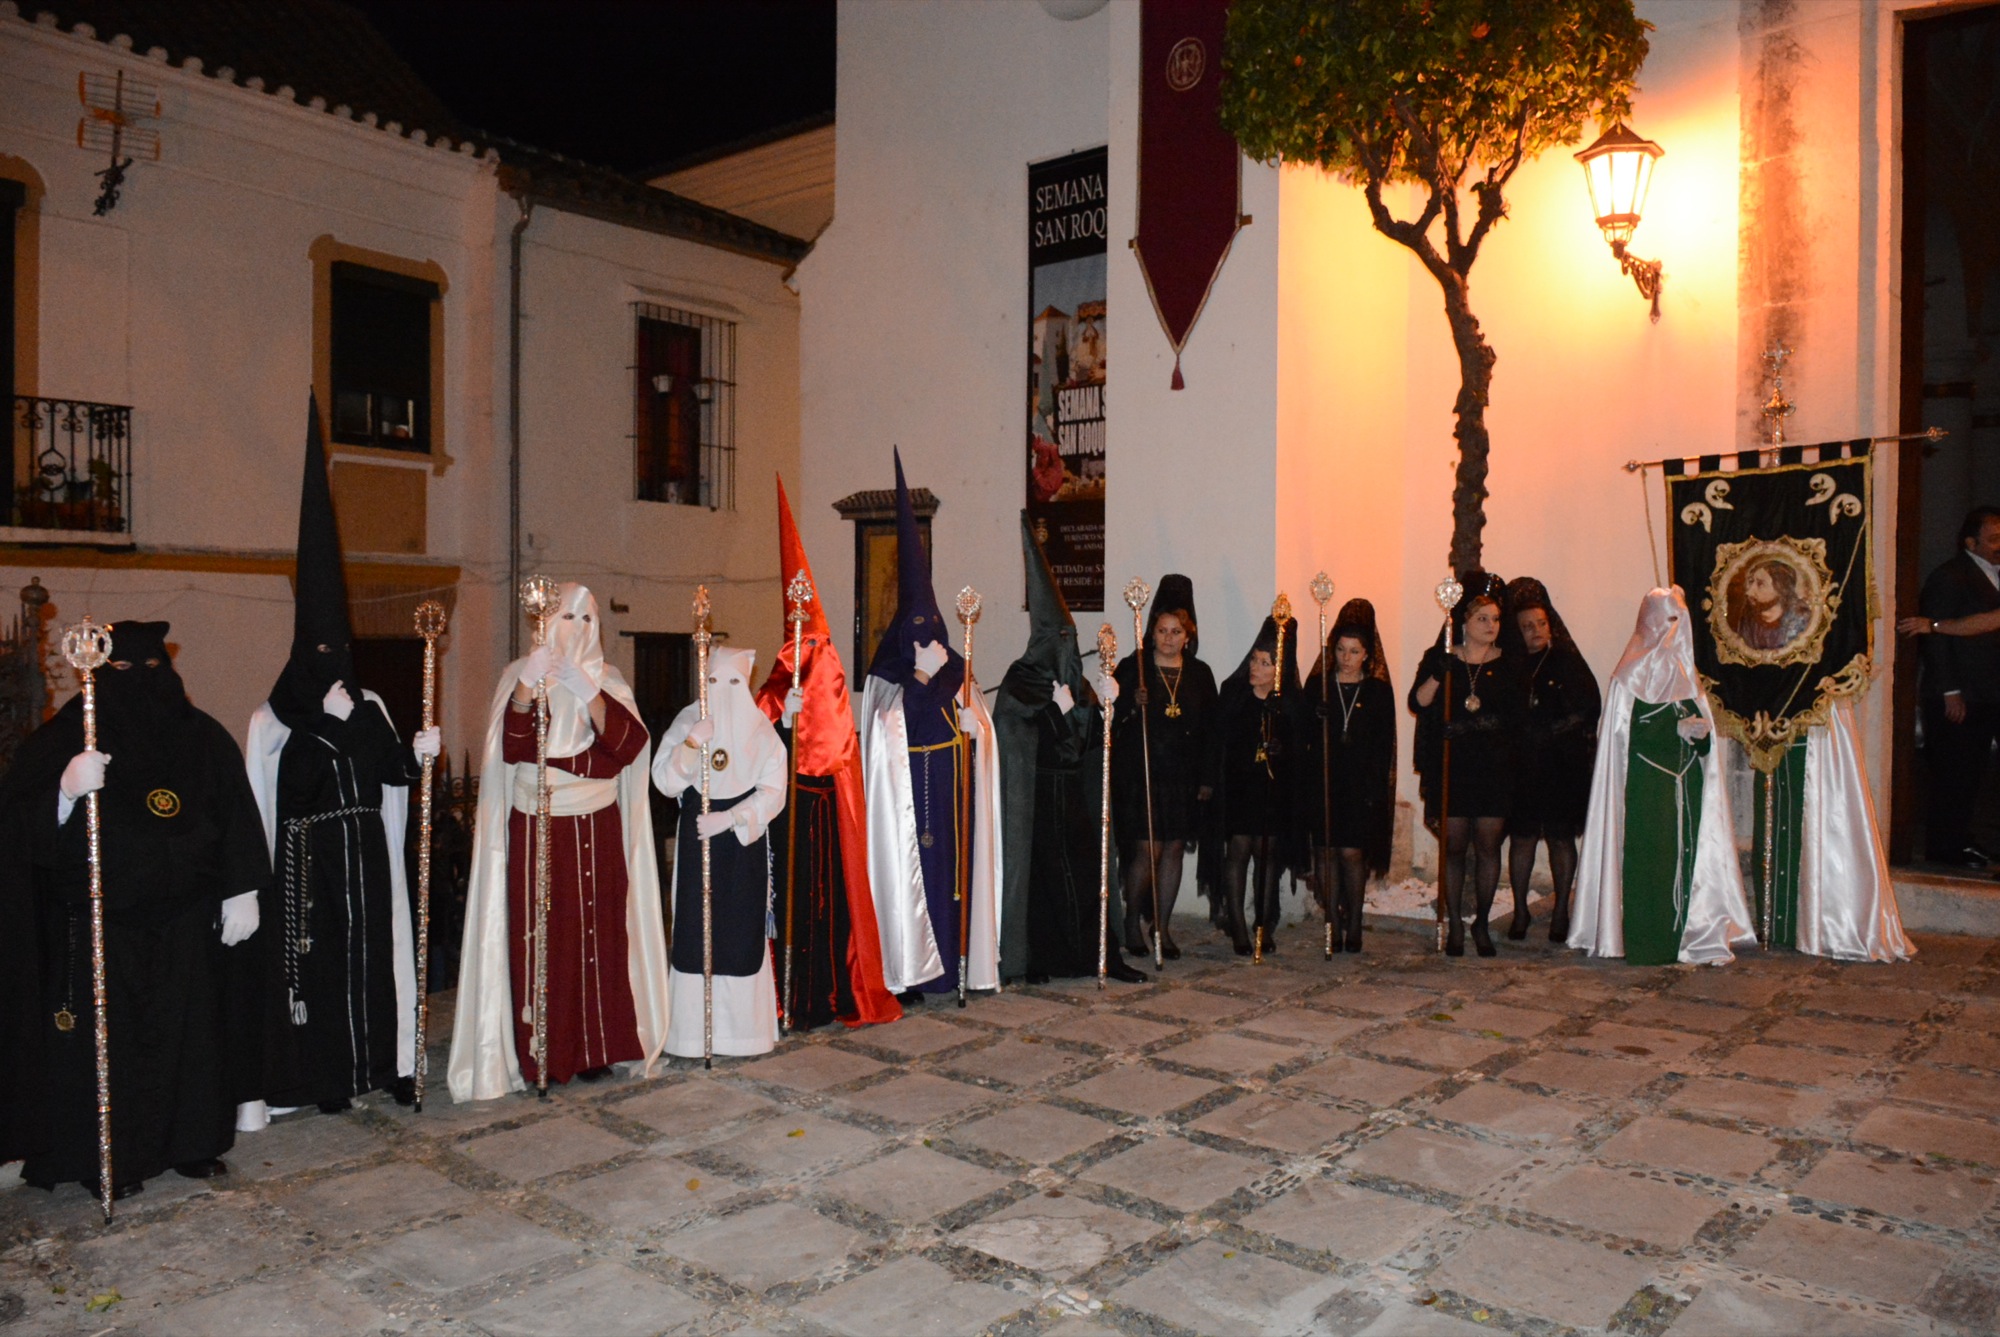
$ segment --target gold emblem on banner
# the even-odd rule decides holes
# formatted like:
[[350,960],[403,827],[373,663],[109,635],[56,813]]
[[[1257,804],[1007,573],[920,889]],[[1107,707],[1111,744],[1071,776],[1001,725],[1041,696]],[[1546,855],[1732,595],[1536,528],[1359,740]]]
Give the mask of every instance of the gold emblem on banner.
[[181,809],[181,801],[178,795],[169,789],[160,788],[152,791],[146,796],[146,805],[149,812],[159,818],[171,818],[177,816]]
[[1188,37],[1176,43],[1168,55],[1165,72],[1165,77],[1169,88],[1176,92],[1189,92],[1201,82],[1206,66],[1206,53],[1204,45],[1198,38]]

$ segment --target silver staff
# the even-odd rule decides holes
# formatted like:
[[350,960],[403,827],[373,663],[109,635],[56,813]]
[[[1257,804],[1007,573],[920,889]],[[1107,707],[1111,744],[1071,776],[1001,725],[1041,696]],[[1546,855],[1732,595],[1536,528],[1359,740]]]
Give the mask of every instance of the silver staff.
[[[972,739],[967,735],[958,751],[958,784],[956,856],[956,891],[960,922],[958,1006],[963,1009],[968,1003],[968,963],[971,913],[970,838],[972,767]],[[982,597],[969,585],[962,588],[956,599],[956,614],[963,627],[963,647],[964,669],[961,697],[962,709],[970,710],[974,685],[973,662],[974,627],[981,613]]]
[[[1272,697],[1281,699],[1287,624],[1292,620],[1293,610],[1287,594],[1281,591],[1274,600],[1270,614],[1276,627],[1276,641]],[[1260,921],[1255,929],[1253,964],[1261,964],[1265,929]],[[1264,874],[1261,865],[1256,876],[1261,881]],[[1259,916],[1261,922],[1261,905]]]
[[[795,904],[797,864],[797,800],[800,754],[800,718],[793,719],[793,732],[787,808],[787,858],[785,912],[785,949],[781,1019],[781,1029],[789,1034],[793,1025],[793,979],[795,952]],[[803,694],[802,631],[807,618],[806,607],[815,599],[815,588],[802,567],[786,587],[793,644],[792,686]]]
[[[416,963],[418,1011],[415,1042],[414,1111],[422,1113],[428,1068],[427,1045],[428,1023],[428,951],[433,823],[433,779],[435,758],[427,756],[422,760],[420,784]],[[426,599],[415,608],[415,629],[424,642],[422,729],[435,727],[436,683],[436,643],[447,627],[447,614],[441,602]]]
[[[548,937],[551,898],[550,835],[551,794],[548,763],[549,700],[547,679],[537,680],[534,692],[537,780],[534,831],[534,889],[532,963],[534,976],[532,1008],[532,1043],[538,1098],[548,1098],[548,1034],[547,1015]],[[522,606],[534,623],[534,644],[538,649],[547,642],[547,624],[560,602],[560,586],[548,576],[534,575],[524,582],[520,594]]]
[[[708,836],[700,835],[702,887],[703,1043],[704,1068],[712,1068],[713,1046],[713,906],[711,842]],[[705,721],[710,718],[709,681],[709,659],[713,637],[710,625],[711,604],[706,585],[700,585],[693,601],[695,628],[693,639],[697,650],[699,718]],[[710,783],[711,755],[709,744],[704,741],[700,754],[700,815],[708,817],[711,807]]]
[[[1111,791],[1110,770],[1112,723],[1111,702],[1100,702],[1102,721],[1100,792],[1100,925],[1097,982],[1100,991],[1104,988],[1108,968],[1110,840],[1111,826]],[[1096,642],[1100,672],[1109,680],[1116,661],[1116,633],[1108,622],[1101,625]]]
[[1328,680],[1333,670],[1329,657],[1327,607],[1334,593],[1334,583],[1323,569],[1315,575],[1309,585],[1309,591],[1318,606],[1319,673],[1321,677],[1320,716],[1323,825],[1313,856],[1314,869],[1321,883],[1322,907],[1326,917],[1324,957],[1330,961],[1334,953],[1336,888],[1333,884],[1335,870],[1331,861],[1323,868],[1320,862],[1320,850],[1331,850],[1330,733],[1330,719],[1328,711]]
[[1457,914],[1450,903],[1447,876],[1449,835],[1450,745],[1449,729],[1452,706],[1452,671],[1450,659],[1453,638],[1452,613],[1464,592],[1462,584],[1454,577],[1448,577],[1435,587],[1434,597],[1445,618],[1444,627],[1446,648],[1441,689],[1443,693],[1439,817],[1439,883],[1437,914],[1437,951],[1443,953],[1447,934],[1447,916]]
[[1154,833],[1154,820],[1151,785],[1149,728],[1147,719],[1148,693],[1145,661],[1145,631],[1142,624],[1142,609],[1151,595],[1151,588],[1141,579],[1136,577],[1124,587],[1123,598],[1133,614],[1136,677],[1138,693],[1137,709],[1142,741],[1142,768],[1147,850],[1153,906],[1153,959],[1156,972],[1163,968],[1162,925],[1160,921],[1159,860]]
[[[94,790],[85,796],[91,932],[95,1060],[97,1090],[100,1207],[107,1224],[113,1217],[113,1183],[109,1060],[101,842],[100,795]],[[80,674],[83,705],[84,750],[97,751],[94,672],[107,662],[112,648],[110,628],[95,624],[88,616],[65,631],[62,640],[64,658]]]

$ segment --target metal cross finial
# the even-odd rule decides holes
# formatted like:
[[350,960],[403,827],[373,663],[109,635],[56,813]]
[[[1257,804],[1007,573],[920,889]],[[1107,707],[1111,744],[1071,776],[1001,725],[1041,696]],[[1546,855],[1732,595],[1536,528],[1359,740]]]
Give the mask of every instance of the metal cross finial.
[[786,587],[786,595],[790,610],[787,620],[795,625],[804,623],[807,619],[806,608],[816,597],[815,587],[802,567],[793,577]]
[[1760,410],[1765,419],[1769,447],[1780,448],[1785,442],[1784,421],[1795,412],[1795,404],[1785,397],[1783,367],[1794,351],[1787,345],[1779,342],[1762,354],[1760,358],[1768,365],[1771,381],[1771,394]]

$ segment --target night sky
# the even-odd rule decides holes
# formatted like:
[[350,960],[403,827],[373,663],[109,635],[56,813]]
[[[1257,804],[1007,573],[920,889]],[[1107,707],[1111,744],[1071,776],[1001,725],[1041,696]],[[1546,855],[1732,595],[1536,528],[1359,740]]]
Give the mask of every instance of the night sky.
[[836,14],[833,0],[348,0],[368,17],[448,107],[472,127],[636,175],[717,146],[834,110]]

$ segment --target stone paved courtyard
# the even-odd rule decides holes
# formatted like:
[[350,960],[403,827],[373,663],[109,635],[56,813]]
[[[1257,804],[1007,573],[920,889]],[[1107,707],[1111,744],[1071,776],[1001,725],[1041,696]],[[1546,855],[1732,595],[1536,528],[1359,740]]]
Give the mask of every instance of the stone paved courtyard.
[[1023,988],[862,1032],[815,1032],[766,1057],[465,1107],[438,1090],[420,1117],[378,1097],[345,1116],[295,1115],[239,1143],[220,1187],[163,1177],[125,1204],[107,1231],[81,1189],[0,1188],[0,1325],[32,1332],[798,1333],[1413,1333],[1615,1331],[1641,1334],[1991,1332],[2000,1305],[2000,943],[1925,937],[1917,964],[1863,967],[1753,953],[1726,970],[1591,964],[1539,941],[1530,944],[1447,964],[1415,932],[1371,932],[1367,955],[1321,961],[1312,929],[1287,929],[1279,954],[1255,967],[1190,927],[1192,952],[1152,986]]

